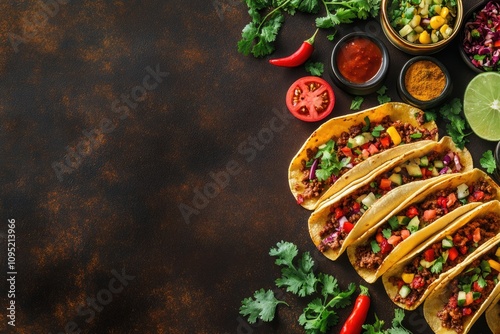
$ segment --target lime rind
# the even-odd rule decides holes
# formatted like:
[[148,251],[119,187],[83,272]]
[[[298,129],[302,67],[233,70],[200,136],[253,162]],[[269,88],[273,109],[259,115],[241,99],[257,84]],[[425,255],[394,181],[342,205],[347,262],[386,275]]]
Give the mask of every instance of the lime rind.
[[469,83],[464,94],[464,114],[471,128],[477,136],[483,139],[491,141],[496,141],[500,140],[500,73],[492,72],[485,72],[475,76]]

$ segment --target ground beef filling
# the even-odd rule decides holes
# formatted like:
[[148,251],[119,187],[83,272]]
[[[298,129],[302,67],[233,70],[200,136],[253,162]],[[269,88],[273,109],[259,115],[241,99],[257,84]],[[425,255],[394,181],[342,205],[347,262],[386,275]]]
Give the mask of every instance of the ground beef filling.
[[[438,199],[444,197],[448,198],[448,195],[455,193],[456,188],[447,188],[428,195],[426,200],[414,205],[418,210],[418,214],[421,225],[419,229],[429,225],[436,220],[448,213],[463,205],[462,201],[456,200],[453,201],[445,208],[438,204]],[[387,251],[381,251],[374,253],[371,246],[371,240],[375,240],[372,236],[367,243],[356,248],[356,266],[373,270],[377,270],[385,259],[390,253],[393,247],[386,247]],[[471,195],[466,199],[466,203],[473,202],[486,202],[492,199],[496,196],[496,189],[483,179],[470,186],[470,193],[473,194],[478,190],[484,193],[480,200]],[[424,221],[422,216],[425,210],[436,209],[436,215],[431,221]],[[401,230],[392,231],[392,235],[401,235]],[[389,224],[384,224],[379,230],[390,228]],[[406,209],[395,215],[405,215]]]
[[[437,316],[441,321],[441,325],[446,328],[454,330],[459,334],[462,334],[464,329],[464,321],[469,317],[474,315],[489,296],[496,285],[494,278],[498,275],[498,271],[492,270],[492,274],[488,275],[485,279],[486,286],[481,291],[481,297],[475,300],[472,304],[465,306],[458,306],[458,292],[461,290],[459,286],[461,277],[456,277],[448,284],[451,295],[447,304],[441,310],[437,312]],[[480,260],[476,260],[467,268],[476,268],[480,267]],[[466,269],[458,276],[470,276],[475,273]]]
[[[307,160],[301,160],[301,166],[302,177],[299,183],[305,188],[300,196],[304,199],[308,199],[320,197],[324,191],[336,181],[338,177],[346,173],[350,168],[342,168],[337,175],[333,175],[326,180],[322,181],[309,179],[309,167],[306,166],[308,161],[314,158],[318,151],[317,147],[306,150]],[[375,126],[381,125],[386,129],[391,126],[395,127],[400,135],[403,144],[424,140],[430,140],[434,139],[438,129],[429,130],[424,128],[418,128],[408,123],[403,123],[400,121],[393,122],[389,116],[385,116],[380,123],[374,123],[370,125],[369,133]],[[339,137],[334,137],[330,138],[336,143],[336,151],[339,161],[347,156],[340,150],[346,146],[349,139],[361,134],[365,123],[360,123],[349,128],[349,130],[341,133]],[[391,147],[385,148],[380,144],[380,139],[389,136],[384,130],[379,137],[375,137],[372,143],[377,146],[379,153],[393,147],[391,142]],[[353,166],[365,160],[360,156],[352,158],[350,162]],[[418,138],[411,138],[411,134],[420,133],[423,135]],[[417,119],[423,120],[423,116]]]
[[[423,267],[420,263],[424,256],[420,255],[416,257],[404,268],[403,273],[411,274],[415,275],[413,280],[409,285],[412,291],[405,299],[398,294],[394,298],[394,302],[405,304],[410,307],[420,300],[430,284],[434,282],[440,275],[452,269],[464,260],[473,251],[485,242],[496,236],[500,228],[500,218],[496,215],[492,213],[487,213],[483,218],[478,218],[456,231],[452,236],[454,246],[459,250],[459,255],[453,260],[448,259],[444,264],[441,271],[433,273],[430,268]],[[434,250],[435,258],[439,258],[443,252],[442,242],[440,241],[430,246]],[[401,277],[389,277],[390,282],[399,288],[404,284]],[[477,228],[479,228],[481,239],[476,243],[472,237]]]

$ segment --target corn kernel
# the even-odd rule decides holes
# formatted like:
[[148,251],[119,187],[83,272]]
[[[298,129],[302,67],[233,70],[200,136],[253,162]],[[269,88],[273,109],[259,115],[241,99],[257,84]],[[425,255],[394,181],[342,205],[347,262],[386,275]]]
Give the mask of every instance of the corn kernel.
[[428,32],[424,30],[419,36],[419,42],[422,44],[429,44],[431,42],[431,38],[429,33]]
[[416,274],[410,273],[403,273],[402,275],[402,279],[405,283],[410,284],[412,282],[415,275]]
[[443,17],[439,16],[433,16],[430,20],[430,24],[431,28],[436,30],[440,28],[444,23],[445,25],[445,20]]
[[444,24],[439,30],[444,39],[448,38],[451,34],[452,33],[452,29],[448,24]]
[[447,17],[449,13],[449,9],[447,7],[443,7],[440,12],[439,14],[442,18],[446,18]]

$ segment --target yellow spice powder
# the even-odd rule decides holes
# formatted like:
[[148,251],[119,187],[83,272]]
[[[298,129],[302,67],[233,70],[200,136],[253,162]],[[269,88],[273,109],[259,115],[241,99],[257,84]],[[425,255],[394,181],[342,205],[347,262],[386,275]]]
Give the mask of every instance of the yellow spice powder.
[[443,90],[446,84],[446,78],[442,70],[434,62],[427,60],[422,60],[414,63],[409,67],[405,75],[405,86],[408,92],[415,98],[422,101],[429,101],[439,96]]

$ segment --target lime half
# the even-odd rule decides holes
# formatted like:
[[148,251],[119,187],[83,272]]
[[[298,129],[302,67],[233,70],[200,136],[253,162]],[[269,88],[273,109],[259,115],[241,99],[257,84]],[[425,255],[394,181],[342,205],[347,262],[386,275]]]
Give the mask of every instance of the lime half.
[[465,91],[464,98],[464,103],[463,107],[465,116],[472,130],[481,138],[491,141],[496,141],[500,140],[500,73],[494,72],[484,72],[475,76],[469,83]]

